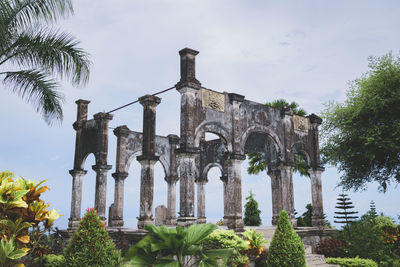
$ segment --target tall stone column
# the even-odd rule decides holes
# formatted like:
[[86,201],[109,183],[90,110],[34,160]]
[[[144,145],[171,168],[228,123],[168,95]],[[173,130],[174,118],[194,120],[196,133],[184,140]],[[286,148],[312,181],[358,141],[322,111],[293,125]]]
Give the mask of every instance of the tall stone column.
[[272,170],[268,172],[268,174],[271,179],[271,185],[272,205],[272,213],[273,211],[272,218],[272,225],[277,225],[280,213],[283,208],[282,203],[282,192],[281,187],[282,189],[281,178],[280,174],[281,176],[280,170]]
[[196,179],[197,189],[197,222],[198,224],[202,224],[206,223],[205,208],[205,185],[207,182],[207,180],[205,179],[198,179],[197,181]]
[[177,220],[178,225],[185,226],[193,224],[196,222],[196,218],[194,216],[194,208],[195,194],[194,189],[195,179],[197,175],[196,160],[198,153],[180,153],[177,155],[180,162],[180,215]]
[[102,221],[106,220],[105,216],[106,206],[106,201],[107,179],[107,172],[113,167],[110,165],[102,165],[104,166],[93,165],[92,168],[96,173],[96,177],[95,198],[95,210],[97,211],[98,215]]
[[311,168],[307,170],[310,175],[311,182],[312,204],[313,209],[312,214],[312,226],[319,227],[324,227],[325,225],[324,213],[323,208],[322,190],[321,181],[321,175],[324,170],[324,168],[320,167],[318,168]]
[[121,172],[117,172],[112,174],[115,180],[114,198],[114,202],[112,208],[112,215],[108,214],[110,215],[108,216],[112,218],[109,220],[109,226],[114,227],[122,227],[124,224],[123,215],[124,193],[124,180],[128,177],[128,173]]
[[224,216],[224,221],[228,228],[239,232],[244,230],[244,223],[242,217],[242,202],[241,179],[241,167],[242,163],[245,159],[245,155],[232,154],[234,155],[229,155],[229,159],[227,161],[227,180],[225,200],[227,204],[226,213]]
[[142,155],[137,157],[137,159],[141,165],[140,203],[140,213],[138,219],[138,228],[143,229],[145,225],[153,222],[153,205],[154,183],[154,164],[158,161],[159,157],[155,155],[156,147],[155,133],[156,127],[156,106],[160,103],[161,99],[155,96],[149,95],[145,95],[145,96],[138,98],[143,107],[143,124]]
[[176,184],[178,180],[178,176],[171,176],[167,177],[164,178],[167,182],[168,187],[167,202],[167,212],[166,225],[171,226],[175,226],[177,222],[176,217]]
[[286,211],[293,226],[296,226],[296,221],[294,213],[294,202],[293,181],[293,175],[292,177],[294,167],[289,165],[281,165],[279,167],[281,178],[281,185],[282,205],[282,209]]
[[[224,216],[228,214],[228,199],[227,188],[228,178],[226,173],[223,173],[220,179],[223,183],[223,198]],[[227,222],[226,222],[224,218],[223,224],[226,225]]]
[[71,170],[69,171],[73,178],[72,185],[71,209],[71,212],[69,220],[68,227],[70,229],[75,229],[79,227],[79,223],[80,219],[82,194],[82,182],[84,175],[88,172],[84,170]]

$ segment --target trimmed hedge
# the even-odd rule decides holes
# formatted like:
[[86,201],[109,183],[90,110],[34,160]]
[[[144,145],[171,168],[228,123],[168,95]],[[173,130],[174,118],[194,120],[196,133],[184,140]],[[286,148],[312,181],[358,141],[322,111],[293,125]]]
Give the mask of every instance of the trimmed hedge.
[[44,255],[35,259],[34,262],[36,264],[39,266],[44,267],[61,267],[65,266],[65,259],[63,255],[47,254],[49,255]]
[[326,259],[326,263],[331,264],[337,264],[341,266],[342,267],[378,267],[378,265],[375,261],[368,259],[362,259],[357,257],[355,258],[328,258]]

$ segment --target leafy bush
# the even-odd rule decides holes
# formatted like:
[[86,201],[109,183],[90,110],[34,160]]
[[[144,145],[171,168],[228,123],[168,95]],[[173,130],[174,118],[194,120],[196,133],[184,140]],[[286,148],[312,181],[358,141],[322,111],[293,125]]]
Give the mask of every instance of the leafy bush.
[[346,249],[346,243],[339,239],[331,238],[325,238],[327,239],[323,239],[317,244],[316,249],[317,254],[321,254],[325,256],[326,257],[344,257],[346,254],[345,247]]
[[115,266],[119,266],[121,260],[120,255],[120,251],[116,249],[115,245],[109,236],[105,228],[105,224],[99,218],[96,211],[93,209],[88,209],[81,221],[79,227],[69,242],[64,254],[66,262],[66,266],[76,267],[85,266],[105,266],[110,267]]
[[306,267],[305,257],[305,253],[304,246],[300,238],[294,230],[289,220],[287,213],[283,210],[282,210],[279,217],[278,222],[269,250],[267,261],[267,265],[270,267],[279,267],[283,266],[302,267]]
[[341,266],[342,267],[378,267],[378,265],[375,261],[368,259],[362,259],[357,257],[355,258],[328,258],[326,259],[326,263],[331,264],[337,264]]
[[380,261],[379,264],[380,267],[400,267],[400,259],[393,259],[389,258],[383,261]]
[[257,264],[257,266],[261,267],[262,266],[266,266],[266,259],[268,254],[264,245],[265,244],[267,243],[262,233],[258,233],[254,230],[256,229],[251,229],[247,228],[245,232],[244,231],[243,236],[248,243],[248,247],[247,254],[253,259],[254,259]]
[[311,227],[312,225],[312,218],[311,220],[312,214],[312,209],[313,209],[311,204],[307,204],[306,207],[306,212],[303,213],[301,217],[300,215],[297,219],[297,227]]
[[192,225],[185,229],[179,226],[175,228],[168,228],[164,226],[157,227],[151,224],[144,227],[149,233],[135,245],[130,247],[125,256],[125,260],[128,261],[127,266],[170,266],[181,267],[190,265],[202,267],[211,266],[219,266],[219,260],[221,260],[224,267],[226,262],[232,253],[233,249],[208,249],[200,243],[218,227],[213,224],[202,224]]
[[260,215],[261,211],[258,208],[258,204],[256,200],[254,199],[255,193],[254,195],[250,189],[249,194],[250,194],[247,198],[246,196],[247,203],[243,206],[245,207],[244,218],[244,224],[247,226],[257,226],[261,225],[261,220]]
[[39,266],[42,267],[61,267],[65,266],[65,259],[63,255],[59,255],[49,254],[48,255],[44,255],[35,259],[34,263]]
[[[8,171],[0,172],[0,238],[1,242],[0,251],[0,266],[14,265],[19,259],[28,254],[28,252],[31,248],[31,255],[34,250],[34,245],[61,215],[54,210],[48,210],[49,204],[47,204],[40,198],[41,194],[50,189],[45,186],[39,186],[46,181],[38,182],[31,180],[27,180],[21,177],[15,179],[14,174]],[[29,229],[37,233],[33,236],[28,234]]]
[[217,229],[204,239],[202,243],[206,249],[213,249],[226,248],[233,249],[233,253],[232,257],[228,260],[228,265],[237,266],[244,265],[248,263],[249,259],[245,252],[248,248],[248,244],[231,230]]

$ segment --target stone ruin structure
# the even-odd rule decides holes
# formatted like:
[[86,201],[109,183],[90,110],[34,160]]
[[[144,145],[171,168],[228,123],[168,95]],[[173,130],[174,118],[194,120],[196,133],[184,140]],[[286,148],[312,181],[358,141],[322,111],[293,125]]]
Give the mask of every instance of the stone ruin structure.
[[[125,125],[116,128],[113,133],[117,138],[117,157],[114,171],[112,175],[115,180],[114,201],[109,208],[108,227],[123,227],[124,180],[129,177],[129,168],[132,161],[137,160],[141,165],[140,200],[140,213],[138,219],[138,228],[142,229],[146,224],[153,222],[153,206],[154,166],[157,161],[161,161],[165,174],[165,180],[168,184],[167,225],[187,225],[205,222],[205,187],[208,171],[213,167],[218,167],[222,174],[224,201],[224,223],[230,230],[243,231],[242,206],[241,166],[248,153],[260,153],[266,159],[272,190],[272,224],[276,225],[279,214],[282,209],[286,211],[295,225],[293,187],[294,154],[300,154],[305,158],[310,176],[313,212],[311,225],[321,227],[325,226],[321,184],[321,174],[324,169],[320,165],[320,158],[318,136],[318,128],[322,121],[319,117],[313,114],[306,117],[295,115],[291,109],[277,109],[245,99],[242,95],[211,90],[202,86],[195,76],[195,58],[198,52],[188,48],[179,51],[180,59],[180,80],[175,87],[181,96],[180,137],[175,135],[161,136],[156,135],[156,108],[161,99],[153,95],[146,95],[137,99],[143,107],[143,133],[132,131]],[[73,178],[72,187],[71,212],[69,220],[69,229],[75,229],[81,217],[82,180],[87,171],[83,169],[86,158],[90,153],[94,154],[96,163],[92,168],[96,173],[95,208],[102,220],[106,220],[106,191],[107,173],[113,168],[108,163],[108,122],[114,117],[108,113],[97,113],[88,121],[87,114],[89,101],[77,100],[77,121],[72,125],[76,131],[76,141],[74,167],[70,172]],[[180,193],[179,206],[179,217],[176,216],[176,187],[178,180]],[[220,139],[206,141],[204,136],[208,132],[216,134]],[[195,216],[195,194],[197,194],[197,216]]]

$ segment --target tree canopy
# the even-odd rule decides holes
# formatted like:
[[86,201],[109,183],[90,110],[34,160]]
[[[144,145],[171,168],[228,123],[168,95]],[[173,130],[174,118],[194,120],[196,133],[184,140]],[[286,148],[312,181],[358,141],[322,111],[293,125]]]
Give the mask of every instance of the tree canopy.
[[339,185],[347,190],[352,189],[356,191],[366,189],[368,183],[374,181],[379,183],[381,191],[385,192],[389,183],[400,183],[400,58],[389,53],[381,57],[369,57],[369,71],[350,83],[350,88],[347,94],[347,100],[343,103],[329,103],[322,116],[325,121],[322,126],[323,144],[321,150],[323,157],[323,161],[337,167],[342,174]]
[[27,102],[33,105],[49,125],[55,120],[61,121],[63,117],[61,104],[65,100],[59,89],[60,85],[55,78],[68,78],[75,86],[87,83],[89,76],[89,69],[90,63],[87,53],[78,47],[79,42],[69,34],[49,27],[60,18],[65,18],[73,13],[72,0],[0,0],[0,76],[4,85],[20,96]]

